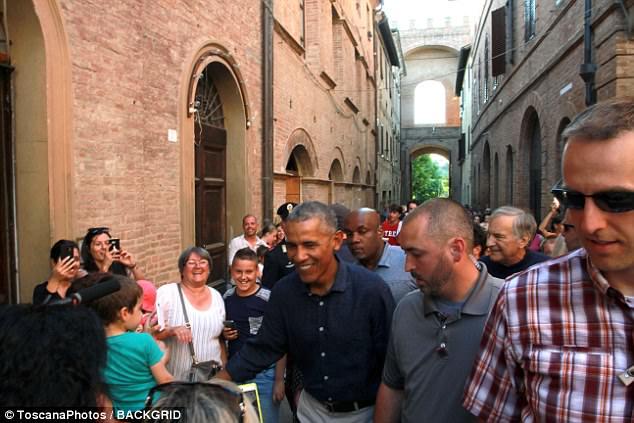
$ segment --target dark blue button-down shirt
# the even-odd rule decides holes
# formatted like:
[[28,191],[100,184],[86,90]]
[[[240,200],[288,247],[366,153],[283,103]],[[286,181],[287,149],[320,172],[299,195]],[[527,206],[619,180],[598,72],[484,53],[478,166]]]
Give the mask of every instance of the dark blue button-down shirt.
[[227,370],[235,381],[250,380],[260,371],[270,366],[288,352],[304,376],[304,388],[317,399],[323,401],[374,401],[379,385],[388,342],[392,315],[395,305],[389,288],[379,276],[359,266],[339,261],[335,281],[329,292],[323,296],[312,294],[296,273],[286,276],[278,282],[272,292],[258,336],[249,340],[227,365]]

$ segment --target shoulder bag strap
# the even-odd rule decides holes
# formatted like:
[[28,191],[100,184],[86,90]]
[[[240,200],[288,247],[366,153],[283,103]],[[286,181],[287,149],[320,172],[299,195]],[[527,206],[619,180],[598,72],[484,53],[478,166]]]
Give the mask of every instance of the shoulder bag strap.
[[[182,307],[185,323],[185,327],[191,330],[191,325],[187,314],[186,309],[185,303],[183,295],[182,288],[179,281],[177,286]],[[193,364],[197,364],[198,362],[195,356],[194,346],[193,345],[193,341],[189,341],[188,345]]]

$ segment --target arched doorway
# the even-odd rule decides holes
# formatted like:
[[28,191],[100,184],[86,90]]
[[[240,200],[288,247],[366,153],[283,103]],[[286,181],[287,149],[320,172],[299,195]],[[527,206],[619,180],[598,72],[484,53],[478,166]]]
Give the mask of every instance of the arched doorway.
[[226,49],[216,44],[204,44],[192,59],[191,72],[183,75],[182,83],[188,89],[183,91],[183,103],[186,107],[180,123],[183,135],[182,150],[182,202],[181,207],[182,241],[185,246],[194,244],[203,247],[210,253],[213,262],[208,284],[221,290],[225,287],[228,266],[226,260],[227,241],[242,232],[241,220],[243,215],[253,210],[248,201],[247,178],[260,175],[247,175],[244,169],[249,166],[249,159],[246,155],[246,142],[249,117],[248,99],[237,65]]
[[508,144],[506,151],[506,195],[505,202],[510,205],[513,204],[513,189],[514,167],[513,154],[512,147]]
[[214,82],[212,66],[207,66],[202,73],[196,92],[195,101],[197,110],[194,118],[196,127],[194,133],[195,174],[194,178],[195,188],[195,195],[196,245],[202,246],[210,253],[213,263],[209,281],[214,286],[221,286],[224,282],[227,267],[226,258],[226,159],[227,133],[224,123],[224,113],[221,98]]
[[482,173],[481,190],[482,188],[481,197],[483,200],[482,205],[486,208],[491,207],[491,158],[490,149],[488,141],[484,145],[483,157],[482,162]]
[[491,206],[492,208],[496,208],[500,205],[499,190],[499,162],[498,155],[496,152],[494,156],[493,179],[493,200]]
[[562,135],[563,132],[570,123],[572,121],[566,117],[560,121],[559,126],[557,132],[556,157],[555,170],[555,181],[562,179],[562,160],[563,152],[565,145]]
[[10,38],[10,44],[0,42],[0,83],[1,89],[0,127],[1,159],[0,233],[0,303],[30,301],[34,285],[45,278],[49,274],[48,256],[52,241],[61,238],[73,239],[75,234],[73,226],[71,148],[72,130],[71,69],[66,38],[57,2],[10,0],[2,3],[2,39]]
[[338,183],[343,182],[344,178],[343,169],[341,164],[338,159],[334,159],[332,163],[328,174],[328,178],[331,182],[331,188],[329,202],[332,203],[336,203],[338,202],[343,203],[343,194],[340,190]]
[[541,157],[542,153],[541,142],[541,133],[539,120],[535,112],[531,118],[528,135],[529,149],[529,206],[537,221],[539,222],[541,218],[541,196],[542,162]]
[[298,144],[293,149],[289,157],[286,167],[286,201],[288,202],[301,203],[301,192],[302,176],[309,176],[313,174],[310,158],[310,154],[304,145]]
[[430,198],[439,197],[449,197],[450,193],[451,176],[450,171],[450,152],[442,148],[434,146],[432,147],[426,146],[415,150],[411,154],[410,167],[411,183],[410,190],[412,199],[422,202]]

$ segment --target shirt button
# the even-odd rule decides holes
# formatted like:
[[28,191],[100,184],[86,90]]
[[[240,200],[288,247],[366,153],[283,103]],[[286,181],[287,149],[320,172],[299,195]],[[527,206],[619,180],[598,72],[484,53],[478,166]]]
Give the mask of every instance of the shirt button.
[[323,306],[324,304],[323,300],[322,302],[321,300],[319,303],[319,306]]
[[441,343],[440,346],[440,348],[446,348],[446,344],[445,343]]
[[325,352],[321,352],[321,357],[325,357],[326,353],[325,355]]
[[443,324],[442,327],[442,329],[446,329],[446,324]]
[[332,401],[332,397],[328,397],[328,401]]
[[319,331],[322,332],[323,332],[324,328],[323,327],[319,327]]
[[329,377],[328,376],[324,376],[323,380],[324,378],[324,380],[328,380]]

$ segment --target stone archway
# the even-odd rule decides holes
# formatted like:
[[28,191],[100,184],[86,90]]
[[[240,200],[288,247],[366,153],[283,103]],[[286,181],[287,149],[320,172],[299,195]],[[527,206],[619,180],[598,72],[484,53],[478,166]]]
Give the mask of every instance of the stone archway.
[[10,38],[8,57],[14,70],[10,76],[13,93],[11,107],[14,120],[9,120],[13,130],[4,141],[13,151],[15,161],[12,166],[2,170],[15,182],[8,186],[9,201],[3,207],[14,207],[7,216],[10,220],[2,222],[3,242],[10,241],[9,246],[17,244],[17,250],[9,248],[0,259],[10,264],[0,277],[5,285],[0,291],[0,303],[29,301],[35,284],[47,277],[49,271],[48,260],[49,248],[54,240],[62,238],[73,239],[76,232],[74,226],[72,170],[72,100],[71,67],[65,30],[57,2],[41,0],[9,0],[3,13]]
[[538,222],[541,218],[542,192],[542,131],[539,116],[534,107],[530,106],[525,111],[521,126],[520,154],[523,159],[520,165],[524,170],[523,174],[528,176],[528,185],[518,199],[518,206],[529,208]]
[[[200,96],[199,84],[205,81],[212,81],[217,94],[217,99],[222,105],[222,129],[225,133],[226,140],[224,149],[218,158],[227,164],[241,163],[248,167],[249,159],[246,154],[246,142],[247,130],[250,125],[250,113],[246,91],[236,62],[224,47],[211,43],[201,46],[192,57],[188,72],[184,73],[180,85],[187,88],[181,90],[181,109],[179,125],[182,136],[181,149],[181,209],[182,241],[183,245],[192,245],[198,243],[213,252],[214,266],[217,270],[210,278],[219,283],[227,268],[225,261],[227,255],[221,253],[228,240],[242,232],[241,221],[243,215],[251,211],[247,200],[248,182],[243,166],[229,165],[225,167],[224,178],[219,179],[209,174],[219,184],[214,192],[217,198],[224,201],[224,210],[218,210],[212,226],[204,233],[197,232],[200,222],[196,223],[196,215],[200,216],[200,210],[196,211],[197,202],[204,201],[195,190],[196,169],[195,162],[197,156],[195,152],[198,141],[195,129],[200,129],[201,109],[206,106]],[[205,207],[212,208],[212,203],[208,203]]]
[[[429,154],[436,154],[441,156],[448,160],[451,164],[451,152],[444,148],[439,146],[431,145],[425,145],[419,146],[411,151],[408,157],[409,166],[408,173],[410,176],[410,180],[408,184],[408,188],[410,193],[408,199],[412,198],[411,193],[413,192],[412,187],[414,182],[411,178],[412,172],[412,164],[418,157]],[[450,188],[452,184],[451,176],[451,172],[450,170],[449,179]],[[451,188],[450,190],[450,198],[451,196]]]
[[411,164],[413,159],[421,154],[426,154],[425,152],[440,154],[449,160],[449,197],[457,201],[461,201],[461,186],[460,167],[457,162],[460,136],[460,127],[423,127],[421,128],[402,128],[401,133],[401,168],[402,180],[401,189],[402,191],[401,198],[407,199],[411,198]]

